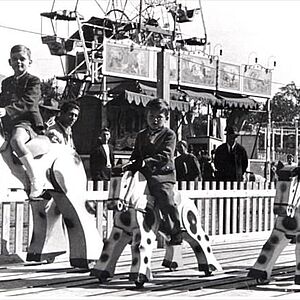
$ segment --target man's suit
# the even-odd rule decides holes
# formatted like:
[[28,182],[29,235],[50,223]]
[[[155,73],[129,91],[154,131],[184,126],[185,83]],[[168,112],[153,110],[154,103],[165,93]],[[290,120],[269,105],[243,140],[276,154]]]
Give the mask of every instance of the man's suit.
[[[111,176],[111,168],[114,167],[114,159],[113,146],[109,144],[108,143],[109,153],[109,157],[107,157],[107,156],[102,143],[98,142],[97,146],[94,148],[90,155],[90,166],[91,176],[93,180],[99,181],[106,180],[110,180]],[[106,166],[110,165],[110,167]]]
[[216,170],[216,180],[221,181],[243,181],[243,176],[248,166],[248,158],[247,153],[244,147],[236,142],[231,152],[229,149],[231,147],[226,143],[222,143],[216,150],[215,154],[214,163]]

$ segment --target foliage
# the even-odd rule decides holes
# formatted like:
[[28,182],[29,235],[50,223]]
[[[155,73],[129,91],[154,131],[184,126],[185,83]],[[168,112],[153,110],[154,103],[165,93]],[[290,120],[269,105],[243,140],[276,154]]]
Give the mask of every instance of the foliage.
[[56,84],[56,79],[54,78],[49,78],[51,79],[43,80],[41,81],[41,85],[42,99],[45,101],[52,99],[57,99],[55,100],[60,101],[62,97],[62,93],[58,90],[58,88]]
[[285,86],[280,88],[280,91],[275,94],[271,102],[271,112],[272,110],[271,116],[272,120],[276,123],[288,123],[293,122],[295,117],[299,117],[300,109],[300,89],[298,89],[293,81]]
[[[293,81],[285,86],[281,87],[271,100],[271,120],[275,123],[275,127],[286,126],[293,126],[295,117],[299,117],[300,113],[300,89],[297,88]],[[268,119],[267,108],[266,106],[263,113],[253,112],[249,113],[244,129],[245,130],[252,128],[256,125],[263,124],[267,124]]]

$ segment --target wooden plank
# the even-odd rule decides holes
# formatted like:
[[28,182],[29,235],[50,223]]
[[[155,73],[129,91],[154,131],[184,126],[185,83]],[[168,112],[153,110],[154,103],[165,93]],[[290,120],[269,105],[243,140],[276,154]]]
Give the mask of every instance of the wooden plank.
[[[0,298],[8,297],[60,299],[94,297],[111,299],[121,297],[149,298],[164,297],[177,297],[181,298],[194,297],[225,298],[229,295],[233,297],[254,296],[258,298],[274,295],[274,289],[269,285],[259,288],[254,280],[247,277],[248,268],[252,266],[257,258],[265,239],[250,237],[231,242],[228,238],[224,241],[212,244],[214,254],[223,267],[224,271],[215,273],[206,278],[203,273],[197,270],[197,262],[191,247],[183,248],[182,258],[184,265],[175,272],[171,272],[160,265],[164,254],[164,249],[154,249],[152,263],[153,280],[146,283],[142,289],[135,288],[135,284],[128,280],[130,269],[131,259],[130,246],[127,247],[117,264],[115,275],[111,281],[101,285],[96,278],[90,277],[88,271],[69,268],[68,262],[38,265],[21,264],[0,269]],[[276,278],[276,295],[284,296],[285,290],[292,292],[293,288],[284,282],[286,275],[293,278],[295,265],[294,245],[289,245],[282,254],[274,269],[272,278]],[[280,283],[285,283],[280,291]]]
[[265,200],[261,197],[259,197],[258,200],[258,225],[257,229],[258,231],[262,231],[263,225],[263,200]]
[[[232,215],[231,214],[231,198],[225,198],[224,196],[225,206],[225,217],[224,215],[225,221],[225,234],[230,233],[230,228]],[[230,182],[226,182],[225,188],[226,186],[226,191],[230,190],[229,192],[230,197],[232,197],[232,193],[233,193],[230,186]],[[228,196],[228,193],[227,194]]]
[[252,232],[255,232],[257,227],[257,197],[253,197],[252,200],[252,211],[251,209],[252,213]]
[[[218,221],[219,219],[218,226],[218,234],[220,235],[224,234],[224,228],[223,224],[224,216],[223,218],[224,210],[224,200],[223,198],[219,198],[218,200],[219,204],[218,211]],[[224,190],[224,182],[220,182],[219,187],[220,190]]]
[[214,235],[216,234],[216,230],[217,226],[216,228],[217,220],[216,216],[217,214],[217,199],[215,198],[211,200],[211,232],[209,234]]
[[[209,232],[210,228],[210,218],[211,220],[210,211],[210,199],[205,199],[204,202],[204,230],[207,234]],[[206,188],[204,189],[209,189],[209,182],[205,182],[204,187]]]
[[270,229],[273,229],[274,225],[275,216],[273,212],[274,208],[274,198],[269,199],[271,200],[270,210],[269,214],[270,224]]
[[[232,197],[232,190],[225,190],[221,189],[217,190],[197,190],[195,191],[191,190],[187,190],[189,191],[182,189],[184,190],[179,191],[180,193],[184,193],[190,198],[215,198],[213,197],[222,198],[228,198]],[[275,197],[275,190],[265,189],[267,190],[257,190],[247,189],[245,190],[234,190],[235,196],[236,197],[240,198],[241,197],[245,198],[246,197]]]
[[271,203],[270,202],[270,198],[263,198],[264,217],[264,226],[263,230],[266,231],[270,230],[269,229],[269,212]]
[[3,202],[2,205],[2,219],[1,238],[1,254],[7,254],[11,253],[10,244],[10,210],[11,206],[10,202]]
[[23,252],[23,245],[24,221],[24,203],[22,202],[18,202],[16,203],[15,212],[15,253],[18,254],[22,252]]
[[245,216],[246,224],[245,228],[245,232],[250,232],[250,220],[251,216],[250,211],[250,203],[251,199],[249,197],[247,198],[246,199],[246,203]]

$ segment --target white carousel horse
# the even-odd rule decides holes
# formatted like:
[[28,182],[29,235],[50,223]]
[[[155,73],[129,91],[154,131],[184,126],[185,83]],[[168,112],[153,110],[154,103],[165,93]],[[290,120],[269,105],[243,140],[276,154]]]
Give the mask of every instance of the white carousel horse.
[[277,215],[273,229],[269,238],[264,245],[258,258],[254,265],[249,271],[247,276],[256,279],[258,283],[268,283],[270,280],[273,267],[282,250],[291,242],[296,242],[296,258],[295,281],[296,284],[300,284],[300,212],[299,208],[300,200],[300,188],[299,184],[300,178],[300,168],[293,166],[285,166],[280,170],[278,172],[278,181],[276,185],[276,194],[274,204],[274,214]]
[[[64,145],[51,143],[47,137],[40,136],[28,142],[27,145],[39,166],[40,173],[46,183],[44,196],[38,200],[30,200],[30,204],[33,216],[33,231],[31,241],[27,251],[27,261],[34,261],[47,260],[52,261],[58,255],[66,252],[69,245],[69,257],[71,266],[84,268],[88,268],[90,264],[99,258],[103,243],[97,230],[94,217],[88,213],[85,207],[86,179],[85,171],[81,160],[78,154],[69,147]],[[30,183],[24,168],[17,158],[12,152],[9,142],[5,140],[1,123],[0,125],[0,172],[1,176],[0,187],[0,201],[3,201],[10,191],[18,189],[25,190],[28,195],[30,188]],[[64,220],[65,228],[62,225]]]
[[[108,203],[108,207],[115,210],[113,227],[109,238],[104,243],[101,256],[92,270],[90,275],[98,278],[100,282],[104,283],[114,276],[116,264],[126,245],[130,242],[131,246],[132,260],[130,274],[130,281],[134,281],[137,287],[142,287],[144,283],[152,279],[151,268],[151,259],[152,251],[155,246],[156,237],[162,223],[159,210],[154,205],[153,197],[149,195],[146,178],[140,172],[136,172],[133,176],[131,171],[125,171],[123,176],[113,176],[111,179]],[[184,195],[176,191],[175,200],[179,212],[183,237],[190,245],[194,251],[198,264],[198,269],[204,272],[207,277],[215,270],[223,270],[213,254],[208,235],[203,230],[201,226],[201,217],[193,201],[183,196]],[[182,264],[181,255],[181,245],[172,246],[167,244],[163,266],[173,269]]]

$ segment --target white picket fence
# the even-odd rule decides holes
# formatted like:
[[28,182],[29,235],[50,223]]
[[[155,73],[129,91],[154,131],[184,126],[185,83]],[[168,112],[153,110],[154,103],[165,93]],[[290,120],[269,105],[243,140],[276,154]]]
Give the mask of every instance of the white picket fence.
[[[225,183],[221,182],[218,187],[216,182],[183,182],[177,184],[177,189],[189,197],[196,205],[202,216],[202,226],[206,233],[213,236],[231,235],[233,238],[240,234],[248,233],[248,234],[268,231],[272,229],[274,223],[273,206],[275,194],[275,188],[273,183],[260,183],[250,182],[245,184],[231,183]],[[30,241],[33,226],[29,203],[23,199],[26,199],[24,191],[18,190],[13,190],[6,196],[4,201],[0,201],[0,238],[1,245],[0,250],[0,254],[11,254],[24,252]],[[106,238],[109,234],[113,224],[113,212],[106,209],[106,200],[108,196],[109,183],[97,182],[88,181],[86,197],[87,201],[96,201],[96,225],[102,238]]]

